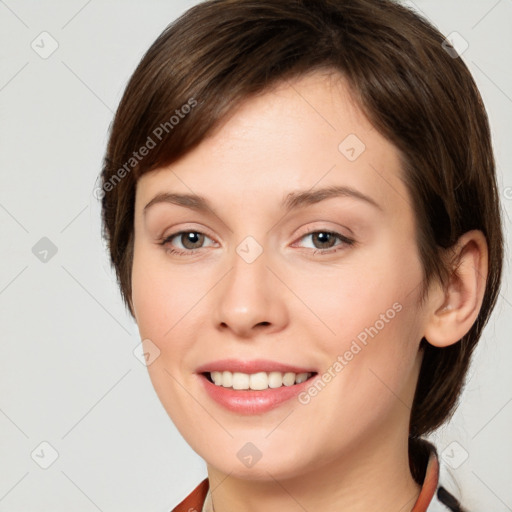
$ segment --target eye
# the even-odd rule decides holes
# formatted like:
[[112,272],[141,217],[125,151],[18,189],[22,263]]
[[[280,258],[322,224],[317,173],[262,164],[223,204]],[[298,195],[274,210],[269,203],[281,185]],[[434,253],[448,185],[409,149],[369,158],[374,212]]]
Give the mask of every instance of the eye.
[[[211,246],[215,244],[212,239],[203,233],[198,231],[181,231],[169,235],[161,240],[159,244],[165,247],[167,253],[185,256],[194,254],[201,249],[207,247],[204,244],[206,239],[212,242]],[[313,254],[322,254],[329,253],[331,254],[347,247],[355,244],[355,241],[337,232],[324,230],[318,230],[304,234],[299,240],[310,238],[313,243]],[[175,242],[175,238],[182,247],[176,247]]]
[[[318,253],[322,254],[327,253],[333,253],[352,245],[356,242],[355,241],[337,232],[320,230],[310,232],[302,236],[300,240],[310,237],[313,244],[314,254]],[[341,243],[336,244],[337,239]]]
[[[205,239],[212,240],[200,231],[180,231],[180,232],[174,233],[166,237],[162,241],[158,242],[163,246],[166,246],[166,251],[172,254],[188,255],[193,254],[198,250],[202,248],[204,243]],[[181,243],[181,247],[176,248],[172,243],[175,238]]]

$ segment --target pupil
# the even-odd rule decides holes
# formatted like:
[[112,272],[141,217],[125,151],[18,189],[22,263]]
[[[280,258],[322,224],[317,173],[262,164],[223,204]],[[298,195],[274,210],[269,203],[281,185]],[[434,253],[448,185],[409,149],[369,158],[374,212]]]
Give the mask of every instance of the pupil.
[[[314,235],[314,237],[316,237],[318,239],[331,237],[331,234],[326,232],[320,232]],[[320,248],[327,248],[331,246],[333,244],[329,245],[327,240],[320,240],[320,244],[326,244],[328,245]]]
[[[200,234],[195,232],[184,233],[184,241],[183,245],[188,248],[193,249],[197,247],[189,247],[188,243],[192,245],[196,244],[201,241],[201,237],[204,236]],[[198,240],[194,241],[193,238],[198,238]]]

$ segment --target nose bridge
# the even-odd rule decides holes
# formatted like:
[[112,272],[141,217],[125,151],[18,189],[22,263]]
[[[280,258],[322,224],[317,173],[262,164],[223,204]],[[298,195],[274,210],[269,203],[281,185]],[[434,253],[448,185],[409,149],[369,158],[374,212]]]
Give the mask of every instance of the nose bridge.
[[247,236],[235,247],[229,262],[230,270],[223,280],[223,284],[220,288],[216,299],[215,312],[215,321],[217,326],[233,330],[237,335],[246,336],[256,327],[266,326],[271,330],[280,329],[287,322],[287,315],[276,278],[267,267],[271,262],[272,258],[269,249],[265,249],[253,236]]

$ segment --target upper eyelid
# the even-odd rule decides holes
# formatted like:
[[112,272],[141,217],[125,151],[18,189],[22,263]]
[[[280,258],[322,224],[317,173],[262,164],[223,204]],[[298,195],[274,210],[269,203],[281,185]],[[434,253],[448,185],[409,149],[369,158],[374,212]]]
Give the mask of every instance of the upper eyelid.
[[[340,240],[342,244],[348,244],[352,245],[356,243],[355,239],[351,236],[347,236],[340,232],[335,230],[323,229],[314,229],[314,230],[306,232],[297,237],[296,241],[292,243],[295,244],[299,241],[306,237],[320,232],[323,233],[329,233],[335,236],[339,240]],[[317,251],[328,251],[333,248],[328,248],[326,249],[314,249]]]
[[197,229],[193,227],[188,227],[186,226],[176,231],[171,230],[168,235],[165,234],[167,230],[165,230],[159,238],[161,240],[165,240],[176,236],[180,234],[193,232],[194,233],[199,233],[209,237],[209,238],[213,239],[213,237],[209,234],[209,230],[202,228],[202,227]]
[[192,229],[183,229],[176,232],[174,232],[166,236],[161,237],[161,243],[164,244],[175,238],[177,238],[181,235],[185,234],[186,233],[198,233],[203,235],[211,240],[215,243],[218,243],[214,238],[210,236],[206,233],[204,231]]
[[343,236],[350,239],[353,235],[352,231],[347,226],[343,228],[349,232],[346,236],[342,231],[341,227],[335,228],[321,227],[323,226],[318,228],[314,228],[308,227],[303,229],[305,230],[300,230],[300,235],[299,233],[298,238],[303,238],[301,237],[320,232],[333,233]]

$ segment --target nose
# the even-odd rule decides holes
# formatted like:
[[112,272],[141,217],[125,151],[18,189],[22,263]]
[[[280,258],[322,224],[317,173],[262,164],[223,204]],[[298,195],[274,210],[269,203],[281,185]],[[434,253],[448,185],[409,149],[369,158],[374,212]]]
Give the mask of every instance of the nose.
[[235,251],[231,260],[232,264],[228,272],[218,285],[214,298],[215,303],[213,307],[215,324],[217,329],[225,332],[230,331],[239,338],[250,338],[260,333],[272,334],[285,328],[289,321],[289,312],[286,306],[287,300],[285,287],[269,267],[270,259],[264,250],[254,261],[247,260]]

